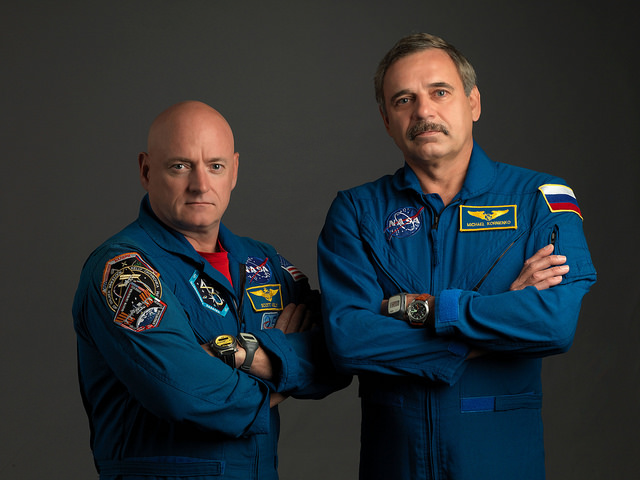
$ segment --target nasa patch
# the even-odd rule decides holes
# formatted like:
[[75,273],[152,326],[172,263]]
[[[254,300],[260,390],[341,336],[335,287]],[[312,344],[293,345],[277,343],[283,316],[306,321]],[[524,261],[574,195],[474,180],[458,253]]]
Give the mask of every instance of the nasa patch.
[[166,310],[167,306],[143,287],[139,286],[134,283],[130,282],[127,287],[123,295],[115,316],[114,321],[117,325],[135,332],[139,332],[153,328],[158,326]]
[[245,265],[246,267],[246,281],[250,284],[254,283],[255,284],[268,283],[271,279],[272,273],[268,263],[269,258],[248,257]]
[[158,273],[135,252],[129,252],[110,259],[105,265],[101,286],[101,291],[105,296],[110,309],[114,311],[118,310],[124,294],[130,284],[134,283],[150,292],[153,296],[159,299],[162,295],[162,289]]
[[213,311],[222,316],[226,316],[229,310],[228,304],[218,290],[210,284],[214,283],[207,279],[199,272],[196,270],[190,279],[190,283],[196,292],[203,306]]
[[385,232],[387,239],[398,238],[405,238],[416,234],[421,228],[422,224],[419,217],[425,207],[418,209],[414,207],[403,207],[392,212],[387,218],[385,222]]

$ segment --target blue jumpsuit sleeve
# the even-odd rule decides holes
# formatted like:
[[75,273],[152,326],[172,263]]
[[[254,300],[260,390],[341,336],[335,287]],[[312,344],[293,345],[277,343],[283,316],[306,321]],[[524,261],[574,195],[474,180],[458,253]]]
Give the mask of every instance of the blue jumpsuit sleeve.
[[[494,291],[485,292],[481,289],[477,292],[452,289],[436,293],[436,332],[442,336],[454,336],[477,347],[490,351],[529,354],[537,356],[561,353],[567,351],[572,343],[576,329],[582,299],[596,279],[596,274],[583,233],[581,217],[574,213],[552,213],[530,235],[525,251],[525,259],[549,243],[549,233],[553,231],[556,238],[554,253],[566,255],[570,270],[559,285],[539,292],[534,286],[517,291],[508,291],[507,283],[499,294]],[[509,272],[518,271],[506,258],[490,275],[494,277],[504,277],[509,282],[515,279],[511,273],[505,276],[504,269],[510,267]],[[522,266],[523,258],[514,258],[510,262]]]
[[[144,408],[161,418],[173,422],[186,422],[206,431],[218,432],[231,437],[236,437],[269,432],[269,388],[256,379],[229,367],[220,360],[207,354],[199,344],[189,324],[188,319],[179,301],[165,284],[159,300],[167,307],[156,327],[137,332],[123,327],[114,322],[115,312],[110,309],[100,288],[101,276],[106,260],[121,252],[112,251],[90,258],[84,269],[74,304],[75,327],[84,347],[92,349],[96,358],[101,357],[117,379]],[[108,388],[97,384],[91,388]]]
[[330,208],[318,245],[318,269],[322,296],[323,312],[326,324],[326,337],[330,354],[338,370],[354,374],[375,373],[390,375],[414,375],[451,384],[457,380],[464,370],[468,347],[450,339],[436,337],[426,329],[413,329],[405,322],[380,314],[381,301],[385,298],[372,263],[372,259],[361,239],[356,209],[347,192],[340,192]]
[[276,378],[269,383],[275,391],[285,393],[295,398],[319,399],[345,387],[351,382],[351,376],[337,373],[329,357],[324,336],[324,330],[320,316],[319,294],[317,290],[311,290],[307,278],[295,280],[287,273],[280,277],[286,299],[285,303],[306,304],[308,309],[314,313],[319,323],[310,330],[303,332],[284,334],[281,330],[274,328],[260,330],[254,333],[263,347],[275,362]]

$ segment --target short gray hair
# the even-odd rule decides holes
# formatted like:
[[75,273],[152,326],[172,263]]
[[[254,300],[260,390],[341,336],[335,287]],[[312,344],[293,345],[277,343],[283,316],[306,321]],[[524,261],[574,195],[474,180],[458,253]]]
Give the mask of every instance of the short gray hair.
[[384,92],[384,78],[387,71],[395,61],[411,54],[428,49],[440,49],[445,51],[453,61],[461,78],[464,88],[465,93],[468,97],[477,81],[475,70],[468,60],[455,47],[439,37],[425,33],[415,33],[407,36],[399,40],[383,58],[379,64],[374,77],[374,83],[376,100],[382,112],[386,114]]

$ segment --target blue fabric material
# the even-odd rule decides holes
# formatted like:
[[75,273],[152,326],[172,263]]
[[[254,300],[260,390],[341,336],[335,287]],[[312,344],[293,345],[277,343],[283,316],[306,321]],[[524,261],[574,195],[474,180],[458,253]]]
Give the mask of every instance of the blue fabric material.
[[[278,408],[269,409],[270,391],[276,391],[299,397],[319,398],[345,385],[346,379],[337,377],[326,352],[322,329],[285,336],[280,330],[263,328],[279,315],[282,305],[305,301],[311,293],[306,277],[297,281],[283,268],[277,251],[267,244],[236,236],[221,225],[219,239],[228,254],[233,285],[198,254],[184,237],[157,221],[145,196],[137,220],[95,250],[84,265],[73,307],[74,325],[77,335],[80,388],[91,426],[91,447],[102,478],[136,478],[142,471],[147,479],[197,474],[202,478],[247,479],[277,479],[277,441],[279,429]],[[277,377],[268,382],[227,366],[222,361],[207,354],[201,346],[221,334],[237,335],[240,331],[253,332],[272,360]],[[124,291],[129,280],[140,283],[143,277],[155,292],[154,307],[145,312],[153,320],[141,331],[125,327],[137,310],[131,308],[118,318],[115,309],[121,309],[125,301],[115,298],[115,292]],[[131,274],[108,278],[109,266],[134,253],[142,266],[130,267]],[[246,289],[264,286],[268,294],[258,308],[253,306]],[[260,275],[246,273],[249,256],[264,261]],[[269,294],[278,291],[278,303]]]
[[[453,200],[446,207],[438,195],[423,193],[417,177],[408,164],[393,174],[338,194],[331,207],[318,244],[319,274],[330,354],[339,370],[359,376],[362,405],[362,439],[360,473],[362,479],[492,479],[499,478],[544,479],[544,457],[541,415],[541,357],[567,351],[573,340],[582,298],[597,278],[583,233],[581,217],[571,212],[552,213],[538,188],[544,184],[566,184],[562,179],[490,160],[475,144],[464,184]],[[532,286],[520,291],[508,291],[527,259],[555,236],[555,253],[566,255],[570,271],[559,285],[541,292]],[[435,330],[412,328],[403,321],[380,315],[380,301],[400,292],[429,293],[435,296]],[[464,231],[459,220],[463,204],[476,214],[485,211],[482,227]],[[463,414],[461,406],[492,401],[460,399],[495,398],[495,410]],[[460,355],[460,344],[485,353],[471,361]],[[512,212],[517,211],[517,229],[512,221],[500,223],[501,212]]]

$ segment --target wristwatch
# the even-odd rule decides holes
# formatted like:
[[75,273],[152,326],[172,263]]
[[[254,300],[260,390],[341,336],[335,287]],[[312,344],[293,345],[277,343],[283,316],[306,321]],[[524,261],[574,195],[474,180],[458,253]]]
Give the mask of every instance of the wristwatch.
[[389,298],[387,306],[387,314],[395,318],[403,320],[405,319],[406,303],[406,293],[400,293]]
[[240,367],[241,371],[249,372],[252,363],[254,358],[255,353],[260,346],[259,342],[253,334],[249,333],[239,333],[237,339],[238,343],[246,352],[246,356],[244,361]]
[[429,298],[429,294],[421,294],[414,299],[406,308],[406,317],[409,324],[413,326],[426,326],[430,310],[427,300]]
[[236,338],[231,335],[224,334],[217,337],[209,343],[209,346],[216,356],[224,361],[228,365],[235,368],[235,352],[238,351]]
[[429,318],[429,305],[427,301],[429,294],[422,294],[418,296],[411,302],[407,306],[407,293],[400,293],[389,298],[387,306],[387,312],[389,316],[399,319],[407,321],[410,325],[419,327],[427,325],[427,321]]

